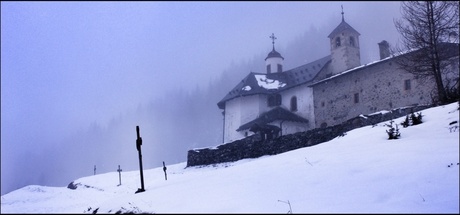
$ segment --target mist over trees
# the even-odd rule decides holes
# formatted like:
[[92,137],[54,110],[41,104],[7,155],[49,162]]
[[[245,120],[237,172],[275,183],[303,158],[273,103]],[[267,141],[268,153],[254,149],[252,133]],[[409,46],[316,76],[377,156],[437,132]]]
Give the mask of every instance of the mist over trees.
[[[47,149],[48,154],[61,162],[50,162],[38,181],[44,184],[54,184],[64,186],[72,180],[78,177],[92,175],[94,165],[96,165],[96,174],[115,171],[119,164],[124,171],[135,170],[139,169],[137,154],[135,144],[136,136],[135,127],[139,124],[142,139],[143,165],[144,169],[162,166],[163,160],[167,165],[186,161],[188,149],[216,146],[222,144],[223,126],[223,115],[217,104],[230,90],[250,72],[264,73],[265,63],[264,59],[271,48],[271,44],[267,34],[267,49],[255,54],[253,58],[239,62],[230,61],[228,68],[223,71],[215,71],[221,75],[213,80],[203,80],[204,83],[196,83],[195,89],[190,90],[179,87],[173,91],[165,92],[164,97],[153,99],[139,105],[137,109],[116,116],[106,125],[95,123],[91,124],[88,128],[77,131],[72,136],[60,141],[58,148]],[[329,54],[327,34],[332,27],[318,28],[312,26],[302,35],[284,47],[274,46],[285,58],[285,68],[290,69],[325,56]],[[152,90],[162,90],[156,88],[152,84]],[[48,177],[57,174],[61,177]]]
[[[222,71],[214,71],[218,74],[215,79],[203,80],[203,83],[196,83],[196,87],[191,90],[177,86],[177,90],[164,92],[164,96],[140,103],[136,110],[131,110],[113,117],[109,123],[105,124],[94,123],[87,127],[77,131],[69,137],[59,140],[49,140],[57,142],[57,147],[40,149],[52,158],[40,161],[45,168],[27,169],[20,169],[16,172],[30,173],[30,179],[17,187],[28,185],[32,179],[33,183],[57,186],[65,186],[76,178],[93,175],[93,168],[96,164],[96,174],[116,171],[119,164],[124,171],[138,170],[139,166],[136,147],[136,126],[140,126],[140,135],[143,140],[142,150],[143,168],[147,169],[162,166],[163,161],[168,165],[187,161],[187,151],[191,149],[216,146],[222,144],[223,126],[223,115],[217,104],[230,90],[250,72],[265,73],[265,58],[272,47],[268,32],[265,38],[261,38],[261,42],[266,39],[267,49],[254,54],[254,58],[236,62],[229,59],[229,66]],[[333,20],[330,25],[317,27],[311,26],[301,35],[284,47],[275,44],[275,48],[285,58],[284,68],[291,69],[330,54],[328,35],[340,20]],[[361,51],[362,56],[369,55],[366,49]],[[151,91],[163,90],[153,85]],[[148,177],[144,183],[149,183]]]

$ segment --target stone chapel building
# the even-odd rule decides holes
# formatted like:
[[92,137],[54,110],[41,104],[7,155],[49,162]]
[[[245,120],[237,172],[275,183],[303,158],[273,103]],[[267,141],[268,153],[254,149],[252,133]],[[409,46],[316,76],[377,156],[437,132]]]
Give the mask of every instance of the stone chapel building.
[[[273,48],[265,59],[266,73],[250,73],[240,82],[216,105],[223,110],[224,119],[223,143],[231,142],[250,136],[264,128],[275,132],[274,136],[289,134],[339,124],[351,118],[364,114],[374,113],[383,110],[389,110],[400,107],[431,104],[436,87],[433,83],[426,82],[422,83],[417,77],[398,68],[396,61],[397,56],[390,55],[389,44],[385,41],[379,42],[380,60],[361,66],[359,33],[345,21],[342,12],[342,19],[339,25],[328,35],[331,54],[312,62],[287,70],[283,68],[283,56],[275,50],[274,42],[275,36],[271,35]],[[458,51],[454,57],[452,69],[456,70],[458,79]],[[458,50],[458,42],[450,44]]]

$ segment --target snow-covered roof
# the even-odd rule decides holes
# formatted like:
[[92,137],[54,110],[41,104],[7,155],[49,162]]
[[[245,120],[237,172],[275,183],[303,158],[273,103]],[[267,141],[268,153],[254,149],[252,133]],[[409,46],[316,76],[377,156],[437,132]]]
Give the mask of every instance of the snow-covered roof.
[[279,80],[271,79],[269,77],[268,79],[266,74],[258,74],[254,75],[259,86],[266,89],[270,90],[271,89],[279,89],[287,85],[284,83]]
[[258,94],[272,94],[306,83],[311,82],[324,67],[330,62],[331,56],[327,56],[307,64],[279,73],[271,73],[267,74],[261,73],[250,73],[239,83],[218,103],[218,107],[222,109],[225,107],[225,102],[237,97]]
[[351,72],[356,71],[363,68],[379,63],[387,60],[393,57],[387,57],[387,58],[380,60],[374,61],[370,63],[358,66],[340,73],[329,77],[324,79],[322,79],[309,85],[309,86],[313,86],[320,83],[327,81]]

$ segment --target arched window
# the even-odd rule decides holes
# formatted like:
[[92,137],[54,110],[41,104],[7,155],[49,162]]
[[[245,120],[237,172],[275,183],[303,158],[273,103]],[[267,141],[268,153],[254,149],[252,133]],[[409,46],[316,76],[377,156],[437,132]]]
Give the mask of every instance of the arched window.
[[350,36],[350,46],[355,47],[355,41],[353,36]]
[[297,111],[297,100],[296,96],[293,96],[291,99],[290,104],[290,108],[292,112]]
[[335,43],[336,47],[340,47],[341,46],[341,42],[340,37],[338,37],[335,39]]
[[278,73],[282,72],[282,65],[281,64],[277,64],[277,71]]

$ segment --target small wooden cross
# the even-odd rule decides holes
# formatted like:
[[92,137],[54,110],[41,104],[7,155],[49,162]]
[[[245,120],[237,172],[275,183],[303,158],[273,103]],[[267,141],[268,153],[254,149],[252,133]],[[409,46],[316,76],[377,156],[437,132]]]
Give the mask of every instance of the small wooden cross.
[[122,168],[121,170],[120,165],[118,165],[118,169],[117,170],[119,173],[119,185],[117,186],[121,185],[121,174]]
[[165,176],[165,180],[167,180],[167,172],[166,174],[167,166],[166,168],[165,163],[163,160],[163,169]]

